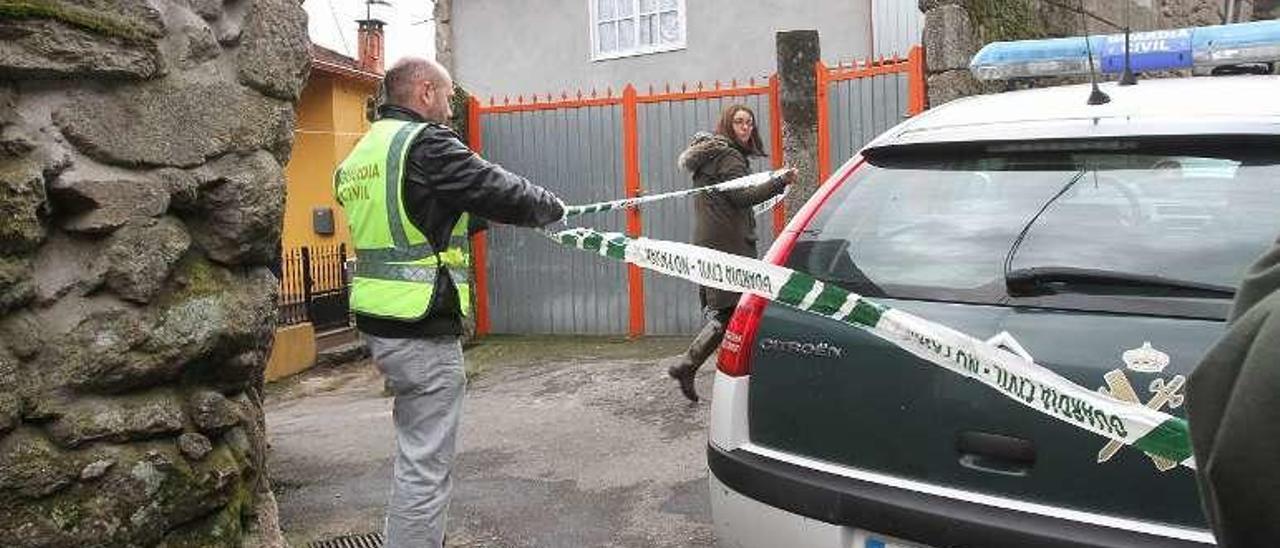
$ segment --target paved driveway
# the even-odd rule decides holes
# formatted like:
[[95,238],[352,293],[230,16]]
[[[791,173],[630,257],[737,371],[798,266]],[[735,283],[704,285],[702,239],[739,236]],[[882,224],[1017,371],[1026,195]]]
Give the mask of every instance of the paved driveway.
[[[455,497],[450,513],[450,545],[471,547],[714,546],[709,517],[705,459],[707,404],[691,405],[681,398],[659,364],[679,353],[685,339],[655,339],[633,342],[498,338],[468,352],[469,368],[483,369],[471,382],[465,404]],[[313,374],[273,387],[267,406],[267,424],[272,445],[271,472],[287,537],[297,548],[322,537],[378,531],[391,473],[389,456],[392,445],[390,399],[382,396],[381,379],[368,363]],[[709,393],[709,367],[699,376],[700,391]]]

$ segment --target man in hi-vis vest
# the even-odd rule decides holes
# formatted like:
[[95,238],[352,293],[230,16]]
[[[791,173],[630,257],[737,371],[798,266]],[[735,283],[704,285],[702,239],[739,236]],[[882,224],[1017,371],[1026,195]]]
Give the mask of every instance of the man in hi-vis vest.
[[338,167],[334,176],[334,192],[346,215],[356,256],[350,299],[357,325],[394,396],[393,417],[396,433],[393,489],[387,513],[384,545],[390,548],[442,546],[457,432],[465,384],[461,346],[462,316],[470,313],[471,299],[467,282],[468,256],[464,247],[468,214],[502,223],[532,227],[545,225],[564,218],[564,205],[554,194],[477,156],[444,123],[451,115],[452,78],[437,62],[406,57],[384,74],[387,104],[379,109],[379,118]]

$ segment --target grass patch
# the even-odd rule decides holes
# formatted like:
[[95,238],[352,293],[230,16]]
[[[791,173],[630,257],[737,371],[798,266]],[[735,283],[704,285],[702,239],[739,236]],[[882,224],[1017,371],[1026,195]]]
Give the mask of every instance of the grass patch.
[[[471,381],[491,370],[508,367],[536,366],[549,363],[594,360],[642,361],[652,363],[675,356],[684,351],[691,341],[691,337],[646,337],[638,339],[598,336],[534,336],[490,335],[464,348],[464,361],[467,378]],[[365,359],[334,367],[314,368],[293,376],[267,383],[265,392],[269,400],[279,401],[336,392],[348,386],[381,386],[381,376],[370,359]]]
[[673,356],[686,349],[691,337],[646,337],[638,339],[601,336],[540,336],[490,335],[479,340],[464,351],[465,361],[468,378],[473,378],[490,369],[507,366],[534,365],[556,362],[590,360],[657,360]]
[[115,16],[85,7],[70,5],[53,0],[0,0],[0,18],[9,19],[46,19],[59,21],[101,35],[119,38],[132,42],[144,42],[149,39],[160,37],[159,33],[120,16]]
[[1044,23],[1037,14],[1035,4],[1030,0],[969,0],[968,5],[973,22],[979,27],[983,43],[1043,38],[1047,36]]

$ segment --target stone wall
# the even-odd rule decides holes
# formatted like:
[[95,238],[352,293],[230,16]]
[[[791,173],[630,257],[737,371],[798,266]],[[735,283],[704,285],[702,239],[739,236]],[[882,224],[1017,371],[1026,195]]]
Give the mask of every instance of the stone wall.
[[240,546],[243,538],[278,537],[278,529],[255,532],[256,512],[270,502],[265,483],[265,441],[260,400],[261,378],[274,328],[276,281],[268,267],[277,259],[284,191],[282,168],[290,152],[294,107],[309,67],[305,15],[297,0],[0,0],[0,539],[8,546]]
[[[1075,8],[1081,0],[919,0],[920,8],[926,15],[923,40],[926,51],[929,104],[935,106],[963,96],[1002,90],[1007,84],[977,82],[968,72],[969,59],[985,44],[995,41],[1074,36],[1090,33],[1118,33],[1126,25],[1135,31],[1218,24],[1224,21],[1224,3],[1220,0],[1084,0],[1083,8],[1107,22],[1081,16]],[[1237,20],[1249,20],[1252,14],[1252,2],[1241,2]]]

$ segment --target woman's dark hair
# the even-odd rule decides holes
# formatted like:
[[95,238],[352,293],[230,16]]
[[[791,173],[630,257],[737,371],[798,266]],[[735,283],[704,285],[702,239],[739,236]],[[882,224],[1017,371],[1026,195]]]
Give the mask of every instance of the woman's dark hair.
[[752,131],[747,144],[744,148],[748,155],[761,156],[768,156],[763,150],[762,141],[759,134],[756,114],[748,107],[741,104],[735,104],[726,108],[721,116],[716,129],[716,133],[728,138],[737,146],[742,147],[742,144],[737,141],[733,127],[733,118],[739,111],[744,111],[751,115],[753,123]]

